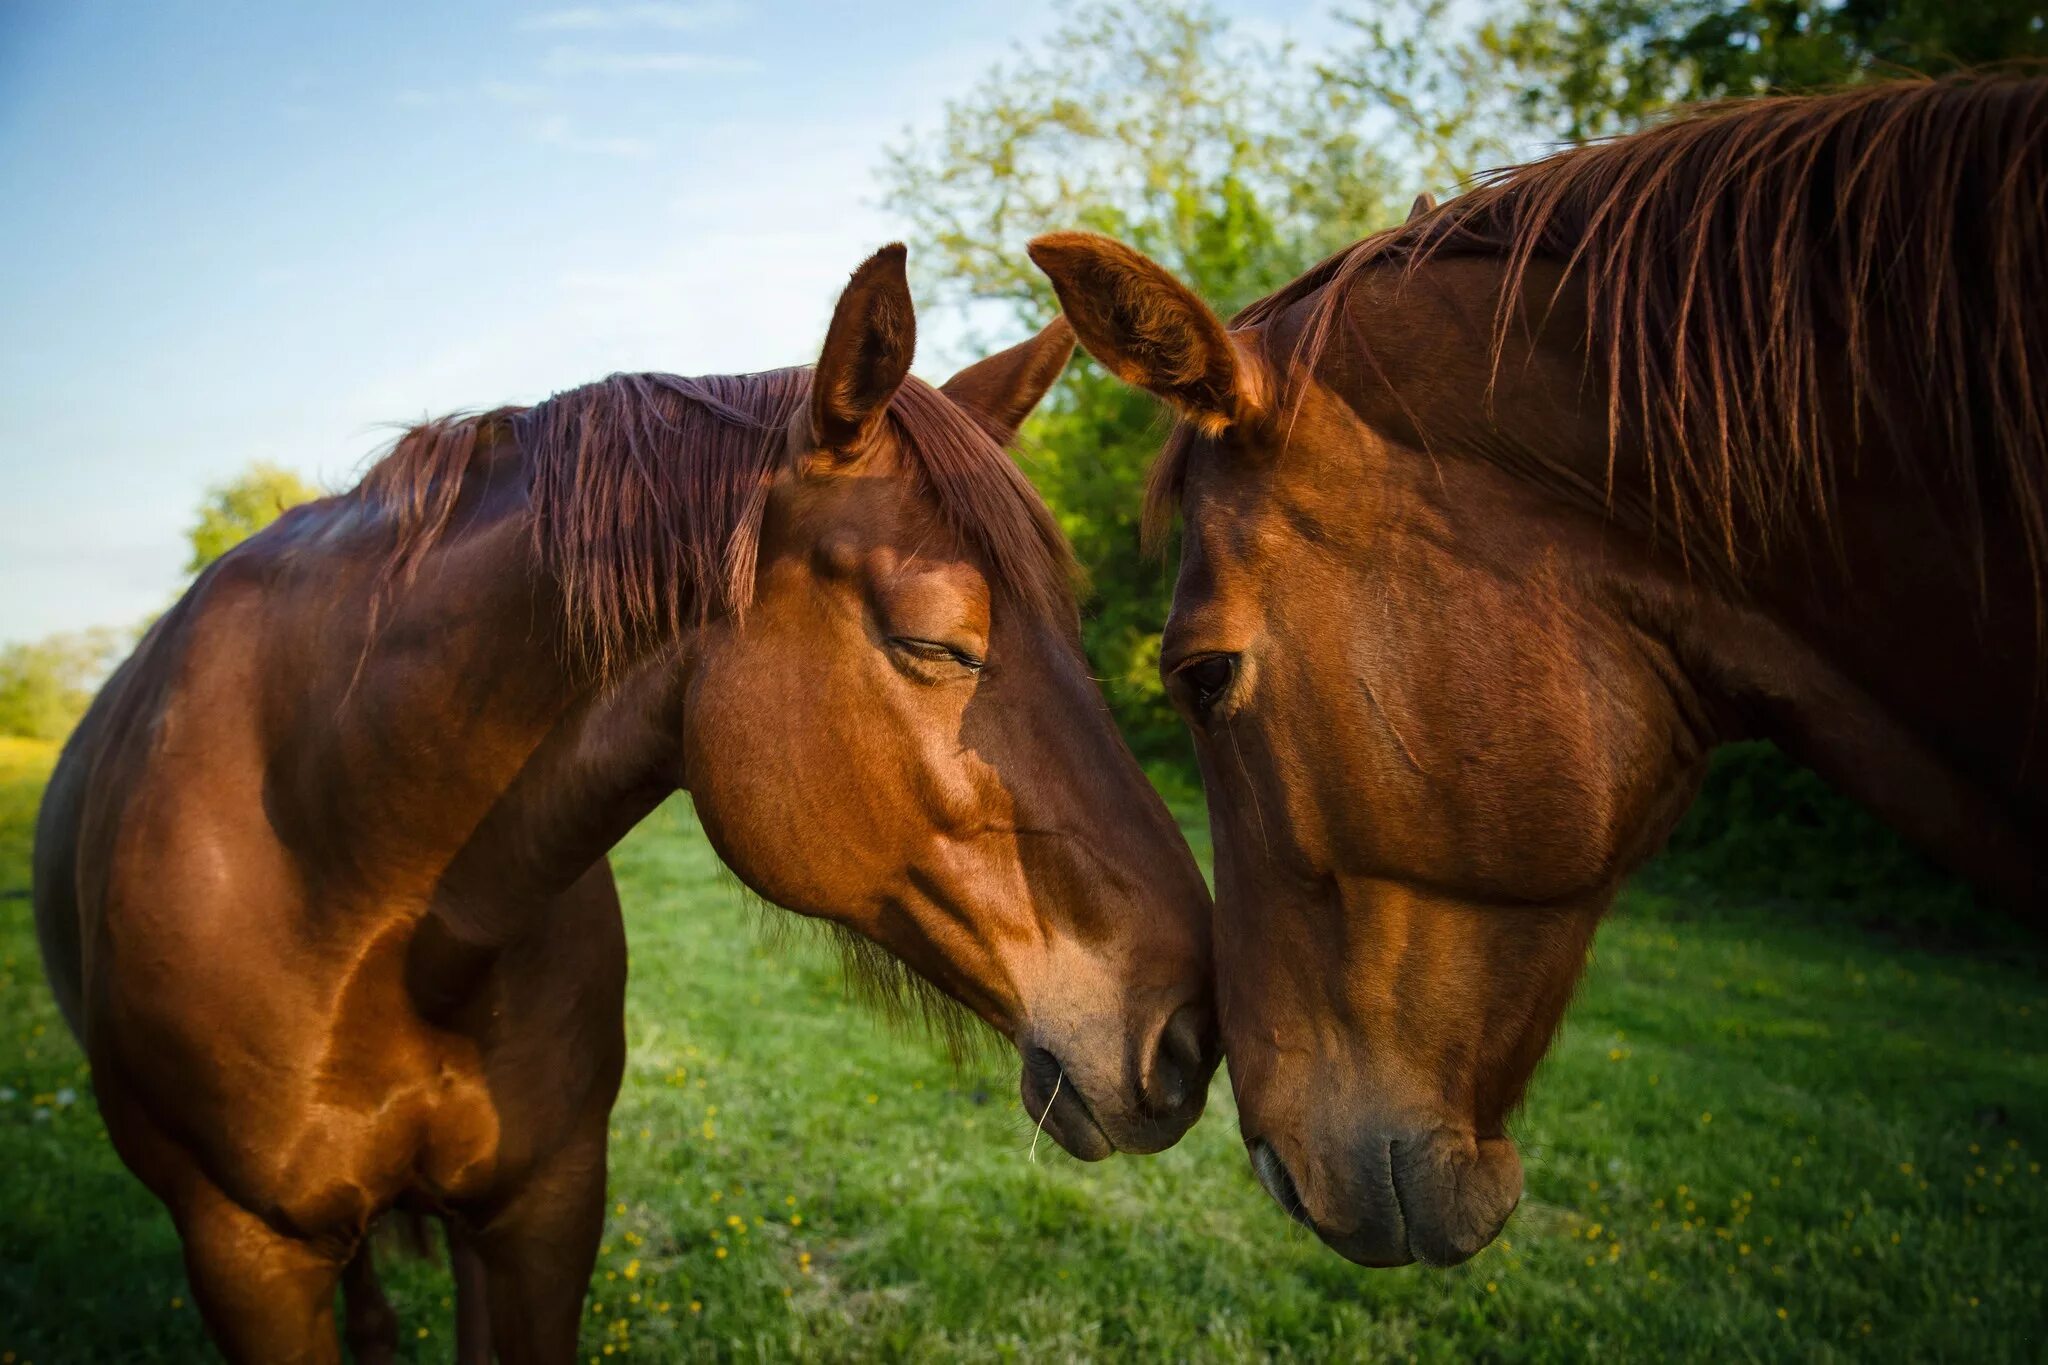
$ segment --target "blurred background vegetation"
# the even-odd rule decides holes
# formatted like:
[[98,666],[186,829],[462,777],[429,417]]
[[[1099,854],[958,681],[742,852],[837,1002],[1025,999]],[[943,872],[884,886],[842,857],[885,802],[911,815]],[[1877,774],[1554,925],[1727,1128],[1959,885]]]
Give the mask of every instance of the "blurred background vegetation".
[[322,492],[293,471],[268,462],[256,462],[238,476],[208,489],[186,533],[191,552],[186,567],[187,575],[196,575],[245,538],[266,527],[288,508],[319,498]]

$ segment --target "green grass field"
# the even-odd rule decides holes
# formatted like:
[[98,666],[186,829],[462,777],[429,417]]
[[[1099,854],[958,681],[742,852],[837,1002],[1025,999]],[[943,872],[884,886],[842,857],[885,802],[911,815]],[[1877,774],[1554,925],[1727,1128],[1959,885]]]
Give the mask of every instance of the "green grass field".
[[[632,835],[616,857],[632,942],[629,1075],[614,1120],[613,1205],[583,1344],[591,1361],[762,1358],[973,1360],[1340,1358],[1489,1359],[2041,1359],[2048,1272],[2048,1011],[2040,955],[2010,948],[1933,955],[1807,916],[1636,889],[1602,931],[1590,979],[1516,1129],[1527,1160],[1528,1195],[1501,1242],[1458,1270],[1358,1271],[1289,1224],[1253,1184],[1222,1079],[1203,1123],[1171,1153],[1085,1167],[1032,1137],[1015,1101],[1015,1061],[991,1058],[956,1072],[931,1044],[893,1034],[844,999],[831,954],[807,937],[770,934],[721,873],[683,801],[674,801]],[[207,1359],[167,1220],[108,1148],[81,1060],[43,988],[26,898],[29,830],[49,748],[0,739],[0,1365]],[[397,1263],[389,1273],[412,1359],[445,1360],[452,1345],[447,1277],[432,1262]]]

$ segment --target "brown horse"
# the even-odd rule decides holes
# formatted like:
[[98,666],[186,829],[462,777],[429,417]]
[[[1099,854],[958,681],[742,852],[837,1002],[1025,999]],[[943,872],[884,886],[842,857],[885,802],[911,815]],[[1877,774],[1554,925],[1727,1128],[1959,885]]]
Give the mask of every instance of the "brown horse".
[[1160,666],[1196,740],[1216,834],[1219,1009],[1246,1141],[1263,1184],[1340,1252],[1366,1265],[1459,1262],[1493,1238],[1521,1194],[1520,1161],[1504,1127],[1568,1004],[1602,911],[1687,807],[1717,743],[1768,736],[1995,895],[2037,909],[2048,892],[2048,765],[2042,582],[2048,504],[2048,80],[1995,77],[1731,105],[1509,171],[1333,258],[1225,326],[1156,264],[1102,237],[1061,233],[1033,244],[1084,344],[1117,374],[1173,402],[1183,418],[1154,476],[1153,522],[1184,517],[1182,560]]
[[359,1359],[388,1359],[397,1330],[370,1265],[365,1233],[392,1206],[442,1215],[456,1256],[460,1358],[568,1361],[601,1231],[608,1113],[622,1075],[625,940],[605,851],[671,791],[687,790],[722,859],[759,895],[876,943],[1017,1044],[1029,1114],[1077,1157],[1165,1148],[1198,1117],[1215,1061],[1205,887],[1177,828],[1121,743],[1080,653],[1065,543],[1002,446],[1061,370],[1073,343],[1063,323],[932,388],[908,377],[915,325],[899,246],[865,263],[840,299],[817,368],[735,377],[619,376],[524,408],[414,429],[351,493],[293,512],[206,572],[109,683],[64,753],[43,805],[35,857],[37,922],[54,991],[86,1048],[107,1127],[124,1160],[171,1209],[196,1300],[221,1348],[238,1361],[337,1360],[333,1291],[346,1287],[346,1332]]

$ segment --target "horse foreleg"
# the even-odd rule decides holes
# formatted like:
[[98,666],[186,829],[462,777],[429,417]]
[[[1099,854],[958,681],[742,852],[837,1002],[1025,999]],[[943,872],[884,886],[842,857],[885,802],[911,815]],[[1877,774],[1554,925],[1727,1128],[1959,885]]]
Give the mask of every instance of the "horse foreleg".
[[472,1243],[468,1232],[459,1230],[451,1218],[447,1225],[455,1293],[456,1365],[492,1365],[491,1326],[487,1273],[482,1256]]
[[371,1238],[366,1236],[342,1272],[342,1289],[344,1305],[343,1336],[356,1365],[390,1365],[396,1359],[399,1326],[397,1316],[383,1290],[372,1259]]
[[192,1179],[172,1210],[183,1241],[186,1270],[196,1304],[226,1359],[256,1365],[339,1365],[341,1357],[334,1319],[334,1294],[343,1269],[335,1255],[283,1234],[229,1200],[201,1177]]
[[602,1236],[606,1172],[606,1114],[599,1112],[594,1134],[558,1151],[473,1231],[474,1243],[487,1279],[490,1341],[503,1365],[566,1365],[575,1360],[584,1300]]

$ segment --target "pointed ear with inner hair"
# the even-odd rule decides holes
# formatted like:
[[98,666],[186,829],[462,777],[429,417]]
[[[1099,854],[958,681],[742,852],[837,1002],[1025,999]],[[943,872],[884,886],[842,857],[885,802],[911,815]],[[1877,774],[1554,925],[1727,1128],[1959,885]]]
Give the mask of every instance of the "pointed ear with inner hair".
[[1434,210],[1437,206],[1438,202],[1434,195],[1426,190],[1417,195],[1411,206],[1408,216],[1408,221],[1412,221]]
[[1157,263],[1115,240],[1093,233],[1067,232],[1039,236],[1027,246],[1032,259],[1050,279],[1082,345],[1119,378],[1173,403],[1184,418],[1211,433],[1259,415],[1260,399],[1254,370],[1232,341],[1223,323],[1195,294]]
[[979,415],[1007,436],[1013,436],[1064,370],[1076,344],[1073,329],[1063,317],[1057,317],[1034,337],[965,367],[940,387],[940,391],[955,403]]
[[819,447],[850,457],[879,422],[909,370],[915,347],[915,315],[905,273],[906,248],[894,242],[878,251],[855,271],[837,303],[816,368],[810,407],[812,434]]

